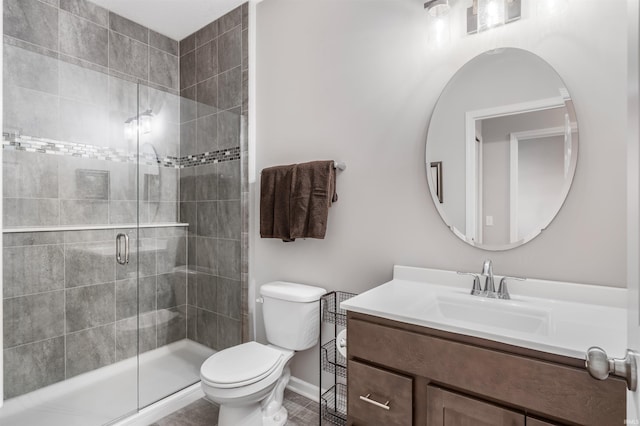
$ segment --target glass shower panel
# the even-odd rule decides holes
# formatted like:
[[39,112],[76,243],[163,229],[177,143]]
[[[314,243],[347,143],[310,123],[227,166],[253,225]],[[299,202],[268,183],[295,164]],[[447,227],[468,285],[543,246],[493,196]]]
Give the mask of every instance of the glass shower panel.
[[[137,83],[112,76],[94,66],[87,67],[72,59],[64,60],[29,45],[4,41],[3,212],[3,258],[4,262],[3,299],[3,361],[4,405],[0,410],[0,425],[102,425],[136,412],[139,406],[138,397],[138,294],[138,257],[144,256],[138,248],[138,181],[137,138],[125,135],[125,123],[139,111]],[[116,263],[116,237],[120,234],[126,235],[130,243],[129,264]],[[122,258],[127,257],[122,240]]]

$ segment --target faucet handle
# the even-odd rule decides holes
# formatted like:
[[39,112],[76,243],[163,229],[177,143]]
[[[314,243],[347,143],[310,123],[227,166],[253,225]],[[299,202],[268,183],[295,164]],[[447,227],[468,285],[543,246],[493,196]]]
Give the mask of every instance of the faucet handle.
[[505,276],[501,278],[497,294],[497,298],[500,299],[506,300],[510,300],[510,296],[508,290],[507,284],[507,280],[511,279],[512,280],[522,281],[526,280],[526,278],[516,277]]
[[474,277],[474,280],[472,289],[470,294],[473,295],[480,295],[483,293],[482,290],[479,276],[478,274],[463,272],[456,272],[460,275],[466,275]]

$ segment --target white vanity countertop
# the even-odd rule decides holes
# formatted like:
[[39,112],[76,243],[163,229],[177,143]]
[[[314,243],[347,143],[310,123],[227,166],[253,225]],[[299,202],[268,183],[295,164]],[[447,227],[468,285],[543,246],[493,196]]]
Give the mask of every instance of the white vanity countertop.
[[[402,322],[481,338],[570,357],[583,359],[588,348],[595,345],[603,348],[609,356],[624,357],[626,349],[627,320],[626,289],[529,279],[525,281],[508,281],[511,300],[490,299],[469,295],[473,278],[450,271],[395,266],[393,280],[341,303],[342,309],[381,317]],[[501,277],[495,276],[496,289]]]

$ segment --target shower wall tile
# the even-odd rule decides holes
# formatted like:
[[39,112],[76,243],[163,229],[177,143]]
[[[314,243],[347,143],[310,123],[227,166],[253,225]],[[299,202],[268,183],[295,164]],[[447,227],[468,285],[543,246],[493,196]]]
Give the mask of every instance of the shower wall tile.
[[217,271],[216,267],[218,262],[216,262],[218,253],[216,251],[216,239],[207,237],[198,236],[196,239],[196,264],[199,270],[208,274],[215,275]]
[[217,231],[219,227],[218,222],[218,216],[217,201],[198,201],[196,220],[197,220],[197,232],[198,236],[213,237],[217,237],[218,235]]
[[66,362],[67,378],[73,377],[86,372],[111,364],[115,361],[115,323],[104,326],[90,329],[67,335],[66,340]]
[[221,35],[218,40],[219,46],[217,53],[218,53],[219,72],[224,72],[241,65],[242,57],[242,40],[241,27],[238,26]]
[[60,200],[60,225],[78,225],[101,224],[108,223],[108,202],[104,201],[74,200]]
[[[248,70],[242,70],[242,112],[245,117],[248,115],[249,104],[248,87]],[[247,151],[244,146],[242,151]]]
[[239,145],[240,137],[241,113],[241,108],[237,108],[227,111],[223,111],[217,114],[218,120],[218,149],[232,148]]
[[93,243],[100,242],[114,242],[115,234],[114,230],[108,229],[106,230],[92,230],[72,231],[68,231],[64,232],[64,242],[67,244],[89,242]]
[[238,280],[240,279],[241,267],[241,245],[240,241],[234,240],[217,239],[216,242],[215,254],[216,254],[215,260],[217,273],[218,276]]
[[116,361],[124,360],[135,356],[139,353],[143,353],[157,348],[156,331],[156,312],[141,315],[139,319],[135,317],[116,322]]
[[195,49],[196,45],[196,33],[193,33],[179,42],[180,48],[180,55],[182,56],[189,52],[193,51]]
[[170,88],[178,90],[180,85],[179,72],[179,61],[178,57],[166,52],[154,48],[150,48],[149,53],[149,81]]
[[65,244],[65,256],[64,260],[65,276],[65,287],[69,288],[111,282],[115,280],[115,262],[113,254],[114,246],[113,239],[112,241],[69,244]]
[[180,272],[174,272],[176,273],[185,274],[181,267],[187,265],[187,260],[186,256],[187,252],[187,235],[180,237],[159,237],[158,240],[159,246],[157,252],[157,274],[162,274],[180,270]]
[[110,65],[107,50],[109,42],[108,33],[107,29],[87,20],[60,10],[59,18],[60,52],[84,60],[106,67]]
[[218,150],[218,128],[219,126],[218,121],[219,113],[198,118],[196,122],[197,135],[196,152],[200,153],[214,151]]
[[241,212],[241,204],[240,200],[233,200],[229,201],[221,201],[217,202],[217,235],[219,238],[239,240],[241,236],[241,223],[242,219]]
[[216,113],[218,104],[218,77],[215,76],[196,85],[197,115],[199,117]]
[[116,282],[116,320],[120,320],[128,318],[135,317],[138,313],[142,314],[152,312],[156,310],[156,276],[140,278],[139,282],[135,279],[120,280]]
[[217,281],[217,290],[216,307],[215,311],[222,315],[226,316],[233,319],[240,320],[241,318],[241,292],[242,288],[240,280],[235,280],[219,277]]
[[203,27],[195,33],[195,48],[199,47],[210,41],[214,39],[218,36],[218,22],[217,20],[210,23]]
[[241,177],[241,172],[240,163],[239,159],[234,161],[224,162],[218,164],[218,199],[222,200],[235,199],[240,199]]
[[217,40],[212,40],[197,48],[195,52],[195,81],[200,82],[218,74],[219,63],[218,54],[218,45]]
[[220,109],[228,109],[240,106],[242,101],[241,78],[241,67],[237,67],[218,75],[218,93],[217,104]]
[[196,53],[193,51],[186,54],[180,58],[180,87],[183,88],[190,87],[196,83]]
[[219,179],[218,170],[222,163],[216,164],[214,163],[194,168],[196,173],[195,192],[196,199],[201,201],[214,200],[218,200],[218,185]]
[[246,2],[241,5],[242,20],[241,18],[242,24],[242,29],[247,31],[248,27],[248,18],[249,13],[248,2]]
[[5,227],[32,226],[53,226],[59,224],[59,201],[56,199],[34,199],[12,198],[5,198],[3,202],[3,223]]
[[178,218],[179,212],[178,213],[179,205],[177,202],[148,202],[149,214],[149,219],[150,223],[163,223],[178,222]]
[[178,272],[159,275],[157,277],[157,297],[158,309],[162,309],[171,308],[186,304],[186,275]]
[[218,294],[218,277],[203,273],[198,273],[194,276],[197,283],[197,295],[195,305],[199,308],[214,312],[216,311]]
[[22,246],[51,245],[60,244],[64,242],[64,232],[21,232],[19,233],[5,233],[3,236],[3,247],[5,248]]
[[99,6],[92,2],[84,0],[60,0],[59,8],[89,20],[101,26],[106,27],[108,26],[109,18],[109,13],[107,9]]
[[115,322],[115,283],[102,284],[75,288],[66,289],[66,328],[67,332],[72,332],[95,327]]
[[13,85],[28,89],[31,89],[52,94],[58,94],[58,73],[59,61],[54,58],[5,43],[3,55],[4,55],[4,83],[5,87]]
[[114,32],[115,31],[109,31],[109,66],[114,70],[145,80],[148,78],[149,52],[149,46],[141,42]]
[[242,343],[242,334],[241,336],[242,329],[240,320],[231,319],[222,315],[218,315],[217,325],[218,343],[217,349],[222,350]]
[[6,399],[21,395],[65,379],[65,337],[58,337],[47,340],[4,350],[4,398]]
[[[109,224],[132,224],[137,222],[138,212],[138,201],[109,201]],[[141,220],[143,223],[149,220]]]
[[249,30],[245,29],[242,32],[242,41],[241,39],[242,45],[241,49],[242,51],[242,70],[244,71],[248,70],[248,62],[249,64],[248,57],[249,46],[248,37],[248,31]]
[[59,137],[58,110],[59,108],[59,100],[58,96],[36,91],[26,89],[15,86],[9,86],[5,88],[3,96],[3,107],[4,129],[19,129],[21,134],[26,134],[30,136],[50,138],[55,139]]
[[[183,123],[196,119],[197,115],[197,89],[196,84],[187,88],[181,89],[180,93],[181,99],[181,105],[180,107],[181,111],[180,122]],[[192,153],[190,152],[182,152],[181,154],[182,156],[187,155]]]
[[197,320],[197,311],[198,311],[196,307],[191,304],[187,306],[187,338],[194,341],[197,341],[197,332],[196,328]]
[[57,49],[58,45],[58,9],[38,1],[10,0],[5,0],[3,5],[4,15],[4,34],[50,49]]
[[3,248],[3,297],[12,297],[60,289],[64,288],[63,250],[60,244],[48,245],[9,247]]
[[161,309],[157,311],[157,332],[158,346],[163,346],[185,338],[186,338],[186,314],[187,312],[186,305],[182,305],[177,307],[166,309]]
[[[190,275],[188,285],[189,318],[187,323],[188,337],[215,348],[230,344],[242,338],[242,330],[239,326],[246,299],[241,281],[242,257],[242,226],[246,221],[242,217],[246,212],[241,206],[242,172],[240,159],[180,170],[180,219],[190,223],[188,245],[190,263],[195,263],[195,272]],[[190,50],[195,48],[195,77],[192,71],[194,60],[189,51],[181,50],[181,94],[193,96],[195,86],[197,119],[195,131],[192,126],[193,108],[183,107],[183,123],[188,122],[189,126],[183,126],[181,155],[202,153],[214,150],[240,149],[244,146],[241,140],[242,113],[248,106],[248,72],[241,72],[248,69],[248,8],[246,3],[182,41],[181,45]],[[220,326],[219,317],[231,319]],[[222,289],[217,285],[218,281],[226,279]],[[196,144],[191,143],[194,132]],[[226,331],[227,325],[235,328]]]
[[82,102],[64,98],[60,98],[59,117],[59,123],[60,129],[59,134],[61,139],[67,142],[73,142],[97,146],[108,146],[108,110],[106,106],[95,105],[90,103]]
[[[182,152],[183,153],[192,153],[196,152],[196,140],[197,142],[196,133],[197,124],[196,119],[192,121],[185,122],[180,125],[180,148],[181,156],[183,156]],[[191,168],[183,169],[180,173],[188,173],[186,172],[196,169],[192,167]],[[193,106],[195,107],[195,103]]]
[[[100,105],[108,105],[109,98],[108,94],[109,86],[109,75],[87,68],[65,62],[59,62],[59,75],[60,95],[69,98],[88,103]],[[101,119],[106,119],[106,115],[102,115]]]
[[143,26],[119,15],[111,12],[109,14],[109,28],[114,31],[141,42],[147,44],[149,43],[149,30]]
[[152,30],[149,30],[149,44],[150,46],[164,51],[172,55],[177,56],[179,55],[179,43],[176,41],[166,36]]
[[5,349],[16,346],[43,340],[64,335],[64,290],[42,293],[19,297],[9,298],[4,300],[3,322],[4,336],[3,344]]
[[58,159],[56,156],[42,155],[34,155],[30,153],[15,151],[5,151],[3,154],[3,197],[8,198],[16,198],[20,197],[31,198],[58,198]]
[[197,333],[196,340],[197,342],[214,349],[218,349],[218,316],[214,313],[201,309],[197,309],[196,327]]
[[241,25],[242,21],[242,6],[239,6],[218,19],[219,25],[219,34],[222,34],[239,25]]

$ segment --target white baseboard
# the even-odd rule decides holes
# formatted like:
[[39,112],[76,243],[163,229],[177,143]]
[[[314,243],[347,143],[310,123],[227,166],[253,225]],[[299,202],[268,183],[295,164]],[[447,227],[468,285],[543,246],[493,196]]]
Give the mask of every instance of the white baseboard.
[[313,401],[319,402],[319,390],[318,386],[314,385],[296,377],[292,376],[286,388]]
[[200,382],[192,385],[141,410],[136,414],[112,424],[112,426],[147,426],[180,409],[196,401],[204,396]]

